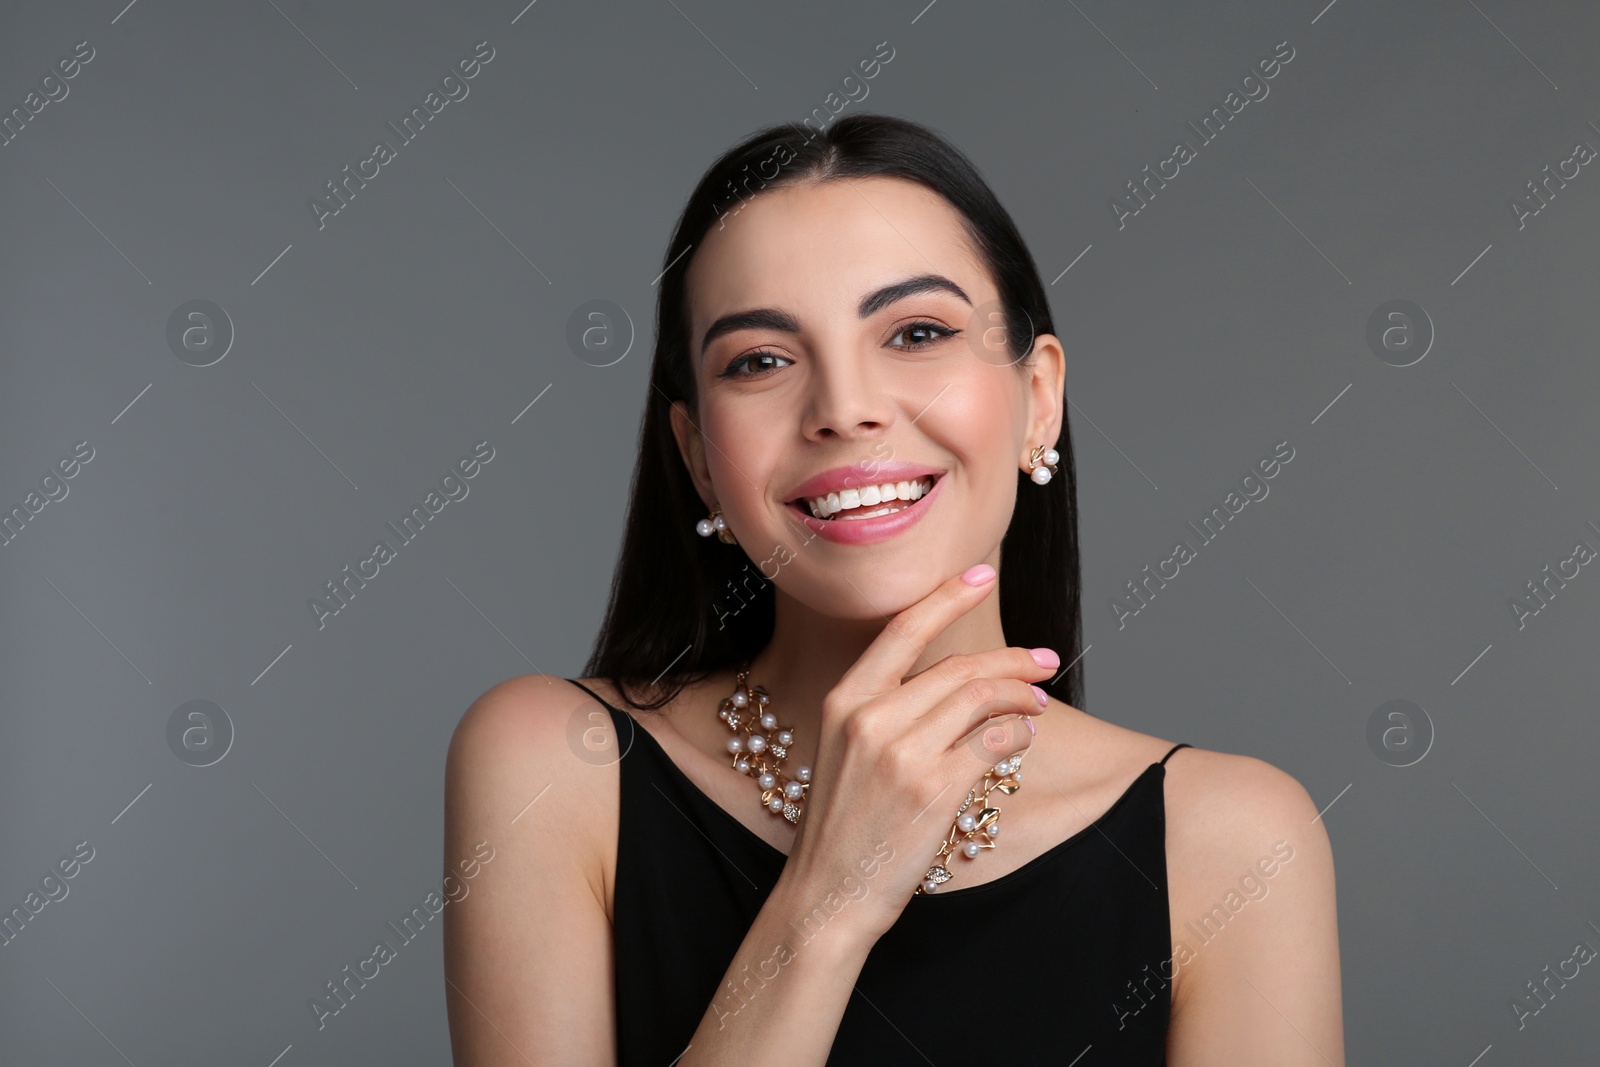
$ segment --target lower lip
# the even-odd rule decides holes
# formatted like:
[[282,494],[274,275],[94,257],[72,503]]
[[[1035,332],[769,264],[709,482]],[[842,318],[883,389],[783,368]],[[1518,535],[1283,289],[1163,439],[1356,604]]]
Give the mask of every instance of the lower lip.
[[784,505],[807,527],[819,536],[834,543],[846,545],[870,545],[893,538],[916,524],[927,511],[941,490],[944,480],[941,475],[926,493],[908,507],[887,515],[865,519],[817,519],[795,504]]

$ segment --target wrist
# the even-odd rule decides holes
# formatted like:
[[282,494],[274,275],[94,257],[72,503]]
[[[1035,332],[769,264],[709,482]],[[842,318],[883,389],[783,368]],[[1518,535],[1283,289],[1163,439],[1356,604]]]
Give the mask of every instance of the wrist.
[[790,876],[787,870],[775,885],[766,905],[780,929],[779,936],[796,955],[811,956],[833,966],[859,968],[885,930],[878,915],[880,902],[871,900],[858,881],[849,892],[844,887],[823,888]]

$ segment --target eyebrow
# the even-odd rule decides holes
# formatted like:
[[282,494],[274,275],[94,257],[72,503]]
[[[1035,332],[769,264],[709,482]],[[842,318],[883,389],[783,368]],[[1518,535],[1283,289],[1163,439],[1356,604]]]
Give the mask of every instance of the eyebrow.
[[[882,287],[863,297],[858,306],[858,317],[863,319],[904,298],[926,292],[948,292],[971,306],[972,301],[961,287],[946,277],[935,274],[924,274]],[[722,316],[710,325],[704,334],[700,348],[703,353],[714,340],[726,334],[745,329],[767,329],[788,333],[800,333],[799,322],[792,314],[781,309],[768,307],[741,311]]]

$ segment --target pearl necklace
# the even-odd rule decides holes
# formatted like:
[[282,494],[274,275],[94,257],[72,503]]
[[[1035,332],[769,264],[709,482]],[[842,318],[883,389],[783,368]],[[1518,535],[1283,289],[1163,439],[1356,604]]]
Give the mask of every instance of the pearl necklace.
[[[726,743],[734,769],[757,780],[764,808],[794,824],[799,820],[812,779],[811,767],[798,766],[791,781],[784,769],[788,749],[794,741],[792,726],[779,727],[778,716],[767,708],[771,697],[762,685],[748,685],[749,664],[739,668],[733,693],[722,701],[717,715],[734,734]],[[979,785],[970,790],[957,813],[951,829],[915,893],[930,894],[955,876],[944,862],[959,848],[965,857],[973,860],[983,851],[997,847],[1000,809],[987,803],[993,790],[1009,795],[1020,789],[1022,751],[988,769]],[[980,809],[975,813],[968,811],[976,802]]]
[[778,728],[778,717],[766,708],[770,698],[763,686],[747,686],[748,668],[739,670],[734,693],[723,700],[717,715],[735,734],[726,742],[736,770],[755,778],[762,791],[761,800],[770,812],[781,815],[793,824],[798,822],[812,774],[810,767],[797,767],[794,780],[789,780],[783,768],[788,746],[794,742],[791,727]]

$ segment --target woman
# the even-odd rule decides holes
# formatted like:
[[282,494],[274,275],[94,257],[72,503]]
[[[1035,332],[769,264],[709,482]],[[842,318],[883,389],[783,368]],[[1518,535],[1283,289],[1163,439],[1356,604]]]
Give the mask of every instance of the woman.
[[782,125],[755,135],[719,159],[695,188],[663,259],[655,357],[623,548],[606,620],[581,680],[526,675],[488,689],[461,718],[447,760],[446,862],[486,839],[500,857],[446,922],[447,1003],[458,1064],[866,1063],[1343,1064],[1332,854],[1315,806],[1296,780],[1260,760],[1190,747],[1122,728],[1083,712],[1074,472],[1064,397],[1065,359],[1033,261],[1011,220],[967,159],[933,132],[910,122],[858,112],[820,133]]

